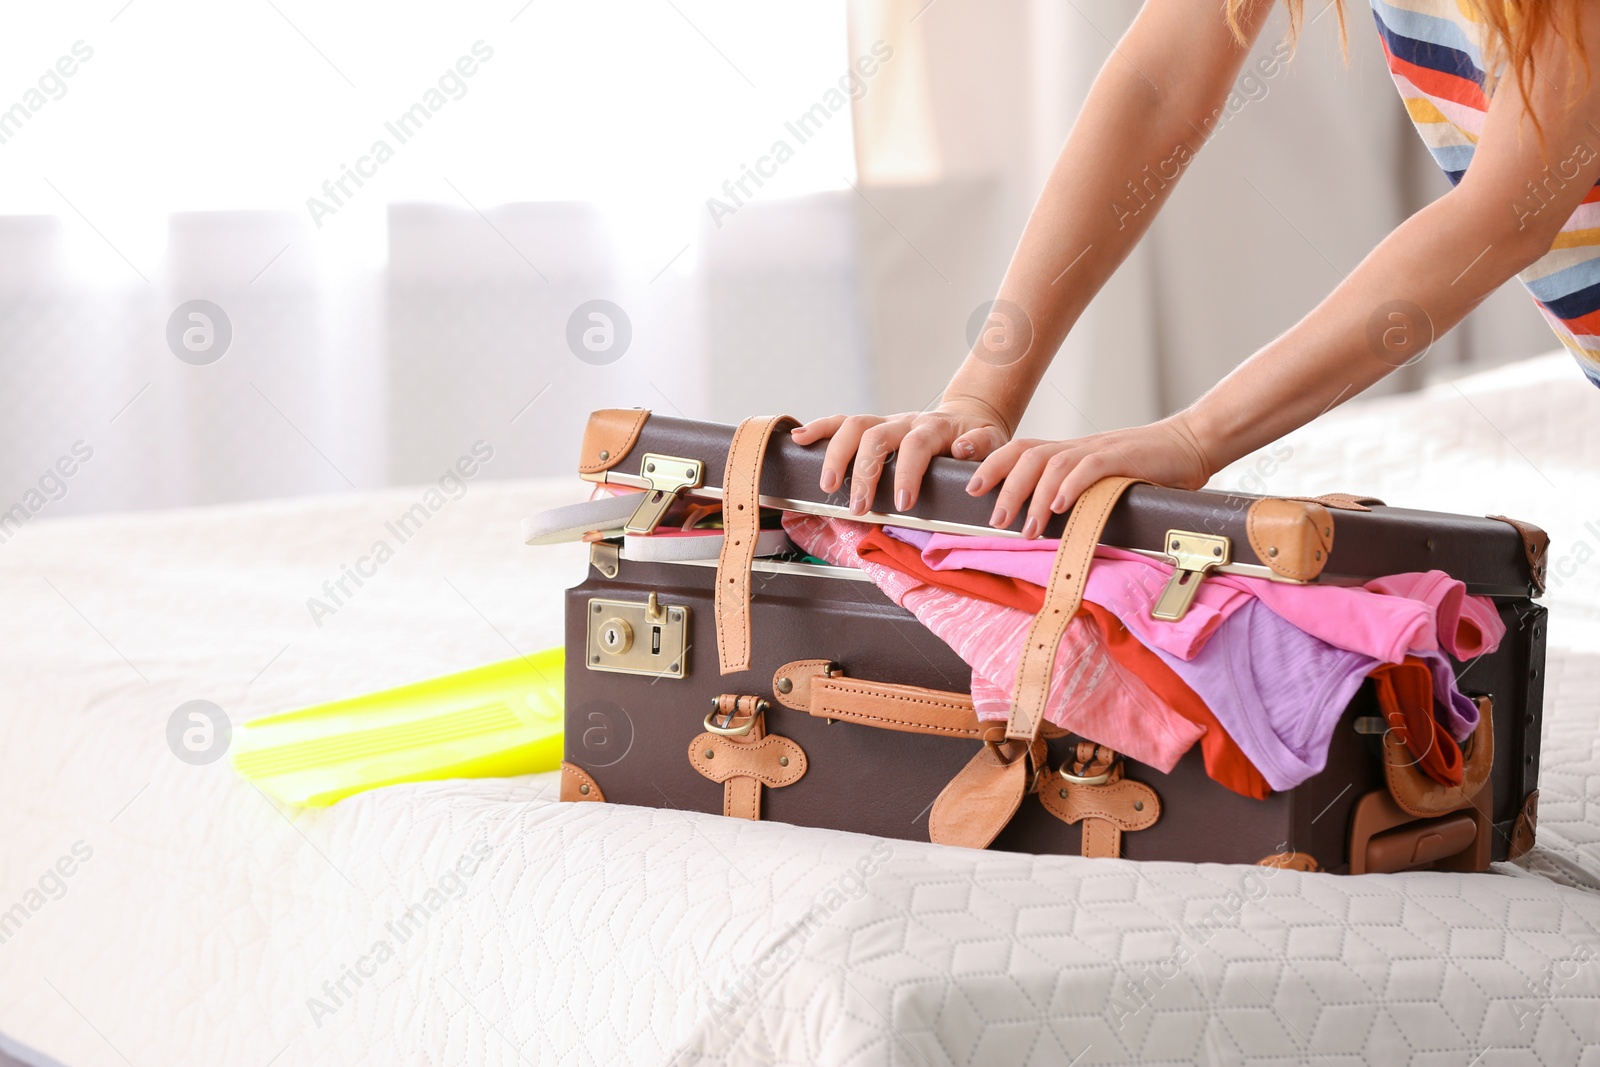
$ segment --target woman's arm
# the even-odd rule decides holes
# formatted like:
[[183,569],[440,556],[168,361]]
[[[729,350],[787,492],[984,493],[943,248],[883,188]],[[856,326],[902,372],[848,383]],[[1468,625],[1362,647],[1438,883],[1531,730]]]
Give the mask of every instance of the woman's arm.
[[[936,410],[890,417],[838,416],[814,421],[793,432],[801,444],[831,437],[820,482],[825,493],[837,490],[853,457],[852,507],[862,512],[873,495],[884,458],[897,450],[896,505],[902,511],[913,503],[930,457],[947,451],[962,458],[982,458],[1009,439],[1062,340],[1090,300],[1137,243],[1220,114],[1249,49],[1236,40],[1223,19],[1221,5],[1190,0],[1148,0],[1098,75],[1030,218],[1001,287],[997,304],[1021,309],[1032,329],[1029,347],[975,348],[952,380]],[[1252,6],[1244,27],[1250,41],[1258,35],[1272,5],[1263,1]]]
[[[1563,41],[1548,40],[1535,56],[1537,71],[1527,109],[1514,79],[1507,77],[1494,94],[1473,160],[1459,186],[1396,228],[1324,301],[1296,325],[1248,359],[1185,411],[1149,426],[1061,442],[1013,441],[994,452],[981,464],[970,491],[987,492],[1004,478],[999,509],[1013,515],[1029,500],[1030,533],[1043,526],[1051,511],[1062,512],[1097,478],[1115,474],[1137,475],[1165,484],[1196,488],[1228,464],[1310,421],[1415,357],[1505,282],[1549,251],[1561,227],[1600,178],[1600,79],[1587,79],[1583,70],[1570,82],[1572,57]],[[1588,54],[1600,58],[1600,8],[1584,5],[1582,23]],[[1544,131],[1542,143],[1531,116],[1538,115]]]

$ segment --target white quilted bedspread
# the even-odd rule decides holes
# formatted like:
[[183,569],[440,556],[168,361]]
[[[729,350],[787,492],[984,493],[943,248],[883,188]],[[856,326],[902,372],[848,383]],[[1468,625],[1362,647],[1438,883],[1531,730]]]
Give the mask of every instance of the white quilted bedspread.
[[182,701],[211,699],[234,720],[377,688],[560,643],[560,589],[580,578],[582,551],[518,546],[520,517],[582,496],[579,484],[479,483],[444,508],[319,629],[304,602],[360,555],[421,490],[33,524],[0,549],[0,916],[21,903],[26,920],[0,932],[0,1032],[70,1067],[309,1064],[908,1064],[1600,1064],[1600,814],[1589,810],[1600,785],[1600,397],[1560,355],[1411,396],[1338,410],[1288,441],[1289,458],[1252,457],[1218,481],[1276,493],[1370,491],[1396,504],[1526,517],[1555,537],[1539,849],[1493,875],[1327,876],[1233,868],[989,854],[662,810],[555,803],[549,777],[392,787],[311,813],[280,810],[221,763],[190,767],[167,749],[166,720]]

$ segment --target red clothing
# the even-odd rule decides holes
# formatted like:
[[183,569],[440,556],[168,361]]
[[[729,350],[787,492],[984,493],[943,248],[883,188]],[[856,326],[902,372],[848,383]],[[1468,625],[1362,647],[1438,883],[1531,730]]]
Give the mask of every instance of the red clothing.
[[[1225,787],[1248,798],[1263,799],[1271,792],[1270,786],[1223,728],[1207,705],[1156,655],[1143,645],[1112,612],[1085,600],[1079,612],[1090,614],[1099,625],[1111,656],[1135,674],[1178,715],[1204,729],[1200,743],[1208,775]],[[920,550],[875,528],[860,540],[856,550],[861,557],[894,569],[917,580],[943,589],[1035,614],[1043,607],[1044,588],[1023,580],[978,571],[962,570],[933,570],[923,562]]]
[[1405,744],[1420,769],[1431,778],[1445,785],[1459,787],[1464,779],[1463,757],[1459,745],[1447,731],[1438,726],[1434,713],[1433,677],[1427,663],[1417,657],[1408,655],[1401,664],[1382,664],[1369,673],[1375,684],[1379,706],[1389,727]]

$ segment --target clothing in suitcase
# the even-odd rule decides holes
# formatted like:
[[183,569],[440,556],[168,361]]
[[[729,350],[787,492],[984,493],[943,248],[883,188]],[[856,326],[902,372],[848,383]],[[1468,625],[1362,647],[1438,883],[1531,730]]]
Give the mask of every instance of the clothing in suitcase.
[[[824,447],[794,445],[782,417],[755,418],[731,428],[633,410],[596,411],[582,441],[580,475],[629,494],[630,507],[607,500],[602,520],[569,519],[569,533],[591,539],[589,573],[567,596],[567,704],[563,799],[677,808],[975,847],[1144,859],[1261,863],[1353,873],[1421,868],[1476,870],[1531,847],[1536,809],[1545,612],[1538,604],[1548,540],[1525,522],[1407,510],[1352,496],[1286,499],[1165,488],[1125,478],[1103,479],[1044,531],[1062,540],[1018,664],[1007,721],[982,721],[975,712],[969,664],[853,567],[831,565],[800,554],[756,559],[762,518],[774,512],[985,536],[994,502],[963,491],[976,464],[941,457],[932,463],[915,507],[901,514],[891,507],[892,459],[865,517],[848,513],[849,484],[830,496],[817,489]],[[1421,773],[1367,681],[1355,693],[1328,742],[1324,769],[1291,789],[1244,797],[1212,780],[1197,744],[1166,772],[1044,722],[1045,703],[1061,641],[1081,607],[1089,568],[1100,545],[1129,550],[1175,568],[1154,615],[1181,619],[1201,583],[1226,573],[1290,584],[1349,585],[1388,575],[1441,570],[1492,602],[1507,630],[1496,651],[1453,665],[1458,686],[1478,705],[1478,724],[1462,745],[1462,784],[1447,787]],[[651,561],[628,558],[621,527],[637,537],[720,505],[723,537],[717,560]]]

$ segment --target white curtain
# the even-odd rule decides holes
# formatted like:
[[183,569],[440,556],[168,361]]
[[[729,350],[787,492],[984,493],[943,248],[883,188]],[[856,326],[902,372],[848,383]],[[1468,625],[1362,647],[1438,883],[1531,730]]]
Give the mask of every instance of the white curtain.
[[[805,413],[870,406],[853,214],[852,69],[842,0],[777,9],[722,0],[313,4],[299,0],[244,5],[119,0],[13,11],[0,42],[0,65],[15,74],[16,95],[0,102],[0,545],[36,517],[359,489],[434,479],[481,439],[495,450],[483,478],[571,471],[583,418],[593,407],[641,405],[687,417],[732,419],[761,408]],[[607,301],[605,332],[619,346],[601,354],[569,343],[569,324],[595,301]],[[184,330],[212,331],[210,353],[183,349]],[[197,299],[218,310],[193,321],[184,308]]]

